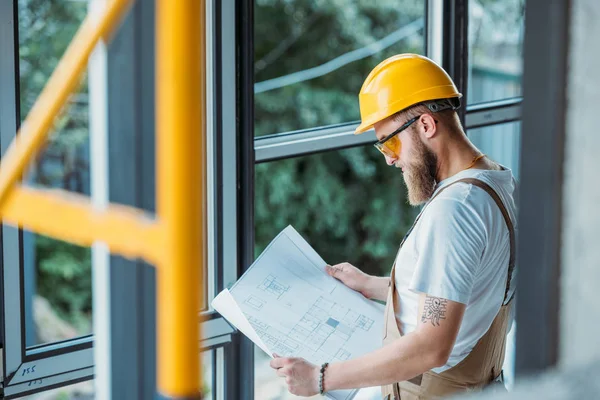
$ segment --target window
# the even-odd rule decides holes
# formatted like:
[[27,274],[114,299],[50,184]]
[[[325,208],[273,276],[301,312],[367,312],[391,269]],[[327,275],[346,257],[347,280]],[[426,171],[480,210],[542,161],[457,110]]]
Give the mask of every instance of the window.
[[415,209],[408,205],[401,172],[395,168],[387,166],[381,154],[373,148],[364,146],[339,151],[335,151],[260,164],[256,166],[255,193],[255,252],[257,256],[278,233],[291,223],[307,240],[326,261],[332,264],[347,261],[354,263],[367,273],[381,275],[389,273],[399,243],[410,226],[415,215]]
[[392,55],[403,52],[424,53],[424,1],[362,2],[349,1],[325,2],[293,1],[256,1],[254,14],[255,54],[254,70],[255,76],[255,132],[257,136],[355,121],[360,119],[357,96],[363,82],[370,70],[379,62]]
[[[237,398],[236,393],[254,393],[257,399],[292,399],[268,365],[265,355],[252,349],[208,304],[215,294],[235,281],[246,266],[251,247],[257,255],[286,224],[292,224],[329,263],[348,261],[373,274],[388,274],[398,245],[417,212],[408,205],[400,171],[386,166],[380,154],[369,145],[376,140],[371,131],[355,137],[353,130],[359,115],[357,95],[368,72],[380,61],[401,51],[432,55],[432,48],[442,50],[444,38],[431,32],[448,32],[432,23],[432,1],[397,0],[376,2],[281,0],[260,0],[250,3],[237,0],[207,1],[207,92],[211,100],[207,112],[209,189],[208,268],[204,276],[207,300],[201,316],[202,332],[199,355],[203,366],[202,377],[206,399]],[[2,230],[2,315],[3,396],[11,398],[49,389],[47,395],[62,398],[94,395],[92,377],[98,381],[102,364],[93,365],[90,250],[5,226]],[[473,142],[491,157],[518,172],[520,101],[508,97],[520,96],[522,0],[498,1],[472,0],[469,16],[471,52],[466,127]],[[0,48],[0,144],[4,152],[14,136],[17,125],[27,113],[88,10],[88,1],[59,1],[20,0],[0,2]],[[152,60],[154,17],[148,3],[137,2],[125,23],[125,36],[108,56],[108,98],[113,126],[134,132],[116,145],[130,160],[112,152],[118,166],[111,177],[127,169],[128,175],[110,188],[129,188],[126,193],[111,189],[111,200],[154,210],[151,198],[154,166],[153,147],[152,95]],[[26,176],[28,184],[90,194],[89,115],[95,105],[84,78],[68,109],[57,119],[50,144],[39,154]],[[127,365],[112,365],[112,373],[143,380],[137,369],[153,370],[153,269],[133,261],[116,274],[122,286],[114,285],[110,300],[131,299],[123,309],[106,311],[115,325],[127,319],[136,328],[120,337],[111,332],[114,348],[135,342],[134,350],[127,349]],[[50,315],[57,332],[54,336],[39,322],[40,309]],[[378,388],[361,392],[357,399],[379,398]],[[254,204],[246,198],[245,185],[254,189]],[[142,394],[149,382],[134,382]],[[117,293],[120,287],[128,288],[135,286],[129,294]],[[110,129],[115,146],[117,129]],[[116,70],[123,80],[111,79]],[[5,55],[17,54],[19,63]],[[255,106],[243,109],[251,98]],[[80,383],[57,389],[61,384]],[[466,18],[464,11],[454,17]]]
[[492,159],[497,162],[510,169],[517,180],[519,175],[520,140],[521,132],[521,122],[513,122],[511,123],[495,125],[482,128],[474,129],[468,131],[468,135],[473,144]]
[[471,0],[469,4],[469,66],[468,99],[469,104],[491,101],[520,96],[522,92],[521,87],[522,67],[523,61],[524,7],[525,0]]
[[[401,174],[385,165],[379,154],[366,145],[375,139],[368,135],[352,136],[352,126],[346,123],[359,120],[357,95],[364,78],[377,62],[393,54],[406,51],[424,52],[424,35],[421,31],[413,39],[400,42],[362,61],[347,65],[343,86],[334,77],[339,70],[305,80],[299,79],[315,71],[311,68],[333,60],[346,50],[342,45],[337,54],[330,44],[328,29],[317,26],[320,15],[313,11],[274,2],[257,2],[255,9],[255,136],[278,133],[279,135],[255,138],[255,256],[259,254],[276,234],[288,224],[293,225],[329,263],[349,261],[372,274],[387,274],[402,236],[415,218],[415,210],[408,205]],[[520,99],[504,100],[520,96],[521,38],[498,37],[496,25],[491,31],[478,30],[478,40],[473,42],[474,32],[470,32],[473,60],[468,64],[469,84],[468,103],[465,128],[473,143],[492,158],[518,173],[520,137]],[[269,358],[259,349],[255,350],[255,399],[292,399],[284,384],[268,366]],[[490,1],[471,4],[470,23],[476,25],[474,9],[491,14],[485,18],[495,18],[498,24],[503,23],[501,11],[513,6],[515,27],[523,23],[522,0],[505,5]],[[512,67],[511,76],[499,78],[488,59],[502,56]],[[413,5],[403,17],[394,17],[406,26],[424,14],[424,9]],[[304,56],[294,52],[295,44],[306,39],[307,32],[318,33],[319,40],[309,40],[310,46],[297,46],[305,51]],[[352,8],[329,20],[332,27],[352,12]],[[360,391],[361,398],[377,398],[379,392]],[[283,40],[272,31],[289,32],[290,39]],[[431,34],[432,49],[436,48],[434,41],[444,39]],[[374,19],[372,12],[362,14],[365,20]],[[339,113],[336,104],[349,104]],[[269,56],[282,61],[270,64]],[[384,32],[390,32],[386,24],[380,24]],[[405,9],[395,6],[402,15]],[[382,38],[370,32],[375,40]],[[420,40],[421,51],[414,40]],[[351,35],[341,35],[346,41]],[[395,221],[390,215],[398,215]],[[509,361],[513,350],[509,349]]]
[[[93,378],[92,338],[87,334],[91,331],[91,294],[89,268],[89,250],[75,247],[20,231],[13,226],[2,225],[2,295],[3,395],[8,398]],[[2,90],[0,96],[0,144],[3,155],[14,138],[21,119],[28,111],[86,12],[87,4],[56,2],[0,2],[0,55],[0,77]],[[79,92],[71,98],[72,111],[64,113],[57,120],[51,142],[34,161],[25,178],[27,184],[63,188],[84,193],[89,189],[89,172],[85,162],[87,142],[87,90],[84,83]],[[36,324],[36,320],[41,323],[51,322],[43,331],[44,337]]]
[[[65,340],[92,333],[91,252],[89,248],[84,248],[28,232],[23,234],[23,249],[26,343],[30,346]],[[18,0],[19,69],[19,94],[21,123],[27,115],[87,13],[87,4],[83,2],[41,2],[30,0]],[[80,89],[71,98],[67,109],[55,122],[55,127],[47,146],[30,165],[27,177],[28,184],[68,190],[90,195],[89,150],[89,125],[87,78],[83,78]]]
[[[290,224],[305,238],[326,261],[332,264],[348,261],[370,274],[381,276],[389,275],[399,244],[415,218],[417,210],[408,204],[401,171],[387,166],[381,154],[371,146],[362,146],[338,151],[334,151],[258,164],[255,175],[255,251],[256,257],[280,231]],[[258,348],[255,357],[255,399],[286,399],[294,397],[281,394],[286,392],[283,380],[275,375],[269,365],[269,357]]]

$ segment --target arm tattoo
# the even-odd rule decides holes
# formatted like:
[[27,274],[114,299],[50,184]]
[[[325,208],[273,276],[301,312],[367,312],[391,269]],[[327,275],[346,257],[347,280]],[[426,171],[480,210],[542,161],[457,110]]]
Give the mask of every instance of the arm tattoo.
[[447,300],[434,297],[426,296],[423,313],[421,319],[422,323],[426,323],[430,320],[433,326],[440,326],[440,320],[446,319],[446,315]]

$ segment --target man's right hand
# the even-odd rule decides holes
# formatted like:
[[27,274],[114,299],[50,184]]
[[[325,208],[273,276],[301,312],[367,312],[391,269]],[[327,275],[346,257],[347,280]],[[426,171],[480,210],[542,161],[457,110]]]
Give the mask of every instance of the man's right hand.
[[390,278],[386,277],[376,277],[365,273],[349,263],[345,262],[333,266],[327,265],[326,268],[326,272],[331,276],[339,280],[348,287],[360,293],[367,298],[384,301],[386,301]]

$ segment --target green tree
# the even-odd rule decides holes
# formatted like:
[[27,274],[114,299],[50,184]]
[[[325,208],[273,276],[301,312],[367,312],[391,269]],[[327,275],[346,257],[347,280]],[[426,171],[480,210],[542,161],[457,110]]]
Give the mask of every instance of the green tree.
[[[56,0],[18,0],[19,65],[20,85],[20,116],[24,119],[48,80],[88,11],[86,2],[79,2]],[[89,248],[83,248],[36,234],[35,244],[37,277],[37,293],[47,299],[58,314],[85,333],[89,332],[91,319],[91,257]],[[48,143],[30,166],[28,180],[34,184],[82,192],[85,188],[84,182],[89,182],[89,165],[84,155],[89,145],[87,84],[84,77],[79,92],[71,96],[68,106],[56,120]]]
[[43,236],[37,235],[36,240],[37,278],[37,293],[50,301],[52,306],[60,317],[70,322],[81,332],[86,333],[90,332],[91,322],[92,284],[90,248],[81,247]]
[[[382,156],[373,148],[368,146],[261,164],[256,166],[255,199],[255,251],[257,256],[280,230],[291,223],[329,263],[350,261],[369,273],[384,274],[389,273],[398,245],[413,219],[415,210],[408,206],[400,172],[386,166]],[[259,0],[255,6],[255,81],[259,82],[321,65],[339,56],[370,44],[424,16],[424,1],[365,1]],[[389,56],[403,52],[424,53],[423,29],[422,29],[369,57],[354,61],[324,76],[257,94],[255,98],[255,135],[261,135],[359,120],[357,95],[364,80],[374,66]]]
[[[85,16],[87,11],[87,4],[83,2],[52,0],[18,0],[20,100],[20,113],[22,120],[27,115],[55,68]],[[81,156],[84,148],[89,144],[87,79],[84,77],[79,91],[72,95],[66,108],[56,120],[47,146],[37,156],[29,171],[30,177],[36,184],[54,187],[68,188],[78,191],[83,191],[83,181],[88,180],[89,170],[87,161]]]

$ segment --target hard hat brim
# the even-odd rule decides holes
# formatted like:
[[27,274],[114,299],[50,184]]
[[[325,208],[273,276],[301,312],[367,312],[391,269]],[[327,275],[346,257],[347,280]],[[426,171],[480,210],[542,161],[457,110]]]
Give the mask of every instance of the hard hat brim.
[[355,129],[354,134],[356,135],[361,134],[371,129],[371,127],[372,129],[374,124],[366,123],[362,123]]

